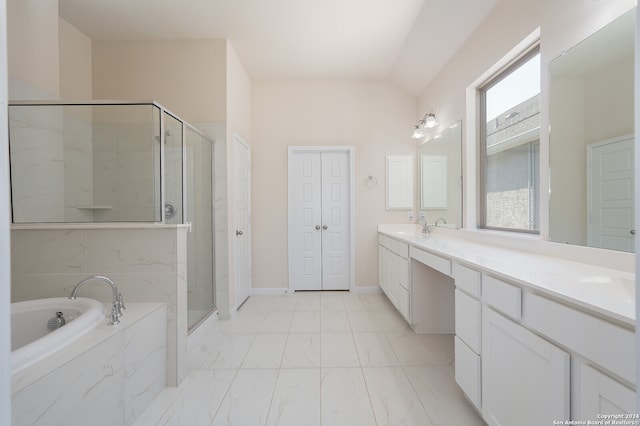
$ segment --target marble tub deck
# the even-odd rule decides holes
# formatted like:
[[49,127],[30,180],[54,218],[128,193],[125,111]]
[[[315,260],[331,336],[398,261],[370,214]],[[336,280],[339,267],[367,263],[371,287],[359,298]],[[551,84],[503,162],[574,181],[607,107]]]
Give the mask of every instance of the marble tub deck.
[[454,382],[453,335],[417,335],[407,325],[383,294],[361,295],[344,292],[316,292],[279,296],[251,296],[232,321],[219,321],[189,352],[190,374],[178,388],[166,388],[136,422],[135,426],[158,425],[378,425],[485,425]]

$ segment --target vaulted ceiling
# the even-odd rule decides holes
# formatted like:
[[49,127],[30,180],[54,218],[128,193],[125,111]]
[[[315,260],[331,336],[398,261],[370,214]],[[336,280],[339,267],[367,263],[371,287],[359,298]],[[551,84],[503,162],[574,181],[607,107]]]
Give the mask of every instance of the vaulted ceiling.
[[228,38],[250,76],[257,79],[282,78],[342,78],[389,79],[413,94],[420,93],[493,8],[499,0],[335,0],[314,1],[309,0],[59,0],[59,15],[93,40],[136,40]]

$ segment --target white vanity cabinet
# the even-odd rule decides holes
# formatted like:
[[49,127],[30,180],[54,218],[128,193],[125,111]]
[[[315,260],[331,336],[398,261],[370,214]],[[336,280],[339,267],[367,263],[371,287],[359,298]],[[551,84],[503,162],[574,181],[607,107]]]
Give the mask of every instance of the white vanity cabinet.
[[[583,363],[580,365],[579,380],[579,393],[577,415],[575,419],[598,420],[598,415],[605,414],[615,415],[636,414],[636,396],[634,391],[600,371],[589,365]],[[632,417],[628,420],[638,420],[638,418]]]
[[481,273],[477,271],[457,263],[453,263],[452,272],[455,282],[455,338],[454,342],[455,350],[455,380],[468,398],[477,408],[481,409],[481,303],[480,299],[481,291]]
[[410,318],[410,296],[409,273],[409,262],[408,257],[409,249],[408,244],[390,238],[383,235],[379,235],[379,283],[380,287],[394,305],[408,322]]
[[[598,278],[585,296],[580,263],[573,265],[554,258],[515,253],[503,248],[432,236],[425,239],[393,238],[380,234],[380,286],[403,314],[417,333],[452,333],[455,329],[455,380],[470,401],[489,425],[544,425],[567,420],[593,421],[602,420],[602,415],[629,415],[618,419],[635,420],[635,324],[627,307],[632,303],[627,288],[617,283],[616,279],[632,281],[621,272],[621,278],[607,270],[591,269],[588,273]],[[404,289],[410,304],[410,316],[402,308],[397,289]],[[503,261],[504,257],[515,260],[522,271]],[[561,280],[552,273],[556,269],[567,271]],[[593,293],[602,294],[602,303],[593,297]]]
[[550,424],[555,420],[570,419],[570,357],[568,353],[485,305],[483,309],[482,363],[482,408],[486,421],[492,425],[527,425],[536,426]]
[[634,346],[635,338],[634,331],[588,313],[537,294],[527,294],[524,302],[525,319],[528,327],[561,344],[580,357],[580,364],[574,371],[571,389],[575,394],[574,404],[578,405],[574,412],[574,420],[598,420],[598,414],[620,415],[635,413],[635,391],[622,382],[633,383],[635,380],[635,353]]

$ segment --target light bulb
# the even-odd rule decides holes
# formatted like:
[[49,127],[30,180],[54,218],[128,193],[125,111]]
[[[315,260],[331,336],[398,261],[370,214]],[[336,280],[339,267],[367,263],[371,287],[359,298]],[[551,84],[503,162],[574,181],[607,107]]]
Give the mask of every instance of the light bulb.
[[433,128],[434,127],[438,124],[435,118],[435,115],[431,113],[427,115],[425,122],[425,127],[429,128]]
[[420,139],[424,137],[425,136],[424,134],[419,127],[419,126],[416,125],[413,132],[412,138],[415,139]]

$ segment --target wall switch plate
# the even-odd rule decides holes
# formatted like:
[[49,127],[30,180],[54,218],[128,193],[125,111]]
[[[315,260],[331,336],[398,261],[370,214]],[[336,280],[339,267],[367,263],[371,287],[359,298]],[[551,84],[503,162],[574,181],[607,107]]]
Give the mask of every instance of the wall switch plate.
[[424,211],[420,211],[420,219],[426,219],[426,212]]
[[409,211],[408,214],[408,219],[411,220],[414,218],[414,214],[413,211]]

